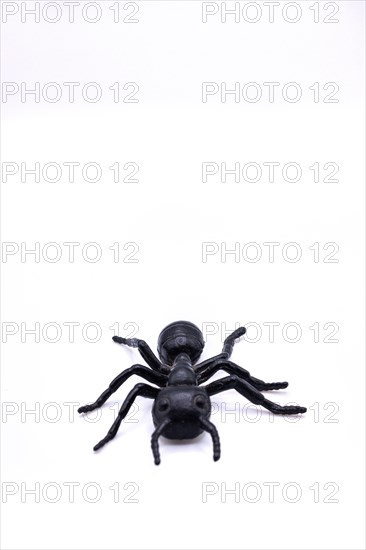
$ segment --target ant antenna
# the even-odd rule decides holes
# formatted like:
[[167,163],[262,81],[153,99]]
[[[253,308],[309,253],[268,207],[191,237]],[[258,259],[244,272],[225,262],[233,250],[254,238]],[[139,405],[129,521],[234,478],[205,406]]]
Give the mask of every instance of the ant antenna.
[[160,457],[158,440],[160,436],[166,427],[170,422],[170,421],[171,420],[167,419],[160,424],[159,424],[155,430],[152,435],[151,441],[151,445],[153,453],[155,464],[158,465],[160,464]]
[[212,423],[207,419],[203,417],[200,417],[200,421],[202,428],[210,434],[212,439],[213,445],[213,452],[214,450],[213,457],[214,461],[215,461],[219,460],[220,456],[220,441],[218,433],[216,428],[214,424]]

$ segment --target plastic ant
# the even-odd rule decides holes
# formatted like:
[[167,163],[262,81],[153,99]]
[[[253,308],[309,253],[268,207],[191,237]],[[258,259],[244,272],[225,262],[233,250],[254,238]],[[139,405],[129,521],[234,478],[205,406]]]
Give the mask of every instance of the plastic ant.
[[[155,464],[160,464],[158,440],[161,435],[170,439],[192,439],[206,431],[210,434],[213,442],[213,457],[216,462],[220,457],[220,441],[216,427],[209,420],[211,409],[210,396],[230,389],[234,389],[253,403],[264,407],[275,414],[292,415],[306,412],[307,408],[299,406],[281,406],[265,398],[261,391],[282,389],[288,386],[288,382],[279,382],[267,383],[250,375],[248,371],[229,360],[236,340],[246,333],[245,327],[238,328],[225,339],[222,353],[196,365],[205,345],[202,333],[196,325],[187,321],[177,321],[166,326],[159,335],[158,344],[159,360],[145,341],[134,338],[129,340],[115,335],[112,339],[118,343],[137,348],[149,367],[139,364],[135,364],[118,375],[94,403],[80,407],[77,412],[82,413],[91,411],[102,406],[113,393],[132,375],[138,375],[158,387],[154,387],[144,383],[137,383],[127,396],[120,409],[116,419],[105,437],[94,448],[95,452],[115,437],[122,421],[126,416],[136,397],[140,396],[154,400],[152,413],[155,430],[152,435],[151,443]],[[205,386],[200,386],[220,370],[230,375],[214,381]]]

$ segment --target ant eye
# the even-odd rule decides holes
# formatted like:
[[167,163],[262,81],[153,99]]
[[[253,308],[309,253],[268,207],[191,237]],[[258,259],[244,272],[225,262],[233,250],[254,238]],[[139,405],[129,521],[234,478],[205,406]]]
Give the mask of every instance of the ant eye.
[[168,410],[169,406],[169,401],[166,399],[164,399],[160,401],[158,405],[158,409],[160,412],[164,412],[164,411]]
[[197,396],[194,401],[196,406],[201,409],[204,409],[206,405],[206,403],[205,399],[201,396]]

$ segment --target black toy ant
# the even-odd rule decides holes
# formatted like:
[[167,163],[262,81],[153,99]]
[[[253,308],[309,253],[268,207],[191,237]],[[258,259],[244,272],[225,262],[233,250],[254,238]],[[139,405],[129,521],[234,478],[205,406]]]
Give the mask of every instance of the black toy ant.
[[[288,382],[279,382],[267,383],[250,375],[248,371],[229,360],[236,340],[246,333],[245,327],[238,328],[225,339],[222,353],[196,365],[205,345],[201,330],[189,321],[177,321],[166,326],[159,335],[158,344],[159,360],[145,341],[134,338],[129,340],[115,335],[112,339],[118,343],[137,348],[150,368],[139,364],[135,364],[118,375],[94,403],[80,407],[77,412],[85,413],[102,406],[112,394],[132,375],[138,375],[158,387],[154,387],[144,383],[137,383],[127,396],[120,409],[116,419],[105,437],[94,448],[95,452],[115,437],[122,421],[125,417],[137,396],[154,399],[152,413],[155,429],[152,435],[151,443],[155,464],[160,464],[158,440],[161,435],[170,439],[191,439],[206,431],[211,435],[213,443],[213,457],[216,462],[220,457],[220,441],[216,427],[209,420],[211,409],[210,396],[233,388],[253,403],[264,407],[275,414],[292,415],[306,412],[307,408],[299,406],[281,406],[265,398],[261,392],[265,390],[276,390],[288,387]],[[221,369],[230,375],[204,386],[200,386]]]

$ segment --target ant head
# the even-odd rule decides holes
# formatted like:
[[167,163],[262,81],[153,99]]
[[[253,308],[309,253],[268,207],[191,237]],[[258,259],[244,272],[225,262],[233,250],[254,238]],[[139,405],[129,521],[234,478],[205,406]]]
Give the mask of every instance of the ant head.
[[175,439],[188,439],[193,438],[202,433],[203,429],[201,421],[202,418],[208,419],[211,412],[211,405],[209,397],[206,391],[202,388],[195,386],[169,386],[160,391],[155,401],[152,413],[155,425],[159,425],[168,420],[169,422],[163,433],[164,437]]

